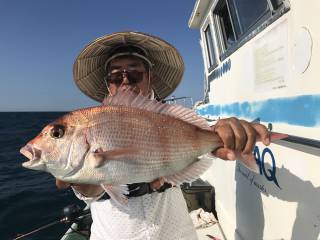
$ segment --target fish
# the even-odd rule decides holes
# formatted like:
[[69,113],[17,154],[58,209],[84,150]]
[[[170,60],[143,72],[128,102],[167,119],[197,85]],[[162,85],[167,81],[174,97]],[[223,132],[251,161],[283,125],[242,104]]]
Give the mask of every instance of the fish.
[[122,203],[126,202],[127,189],[123,187],[127,184],[139,182],[150,182],[159,178],[174,185],[178,185],[184,182],[190,182],[196,179],[212,165],[212,159],[200,157],[223,146],[223,142],[217,134],[211,129],[206,120],[201,117],[193,110],[177,105],[162,103],[156,100],[151,100],[140,94],[127,90],[106,98],[105,105],[76,110],[64,115],[48,125],[33,139],[20,149],[21,153],[30,160],[21,165],[29,169],[49,172],[56,178],[70,183],[81,184],[100,184],[109,195],[116,201]]

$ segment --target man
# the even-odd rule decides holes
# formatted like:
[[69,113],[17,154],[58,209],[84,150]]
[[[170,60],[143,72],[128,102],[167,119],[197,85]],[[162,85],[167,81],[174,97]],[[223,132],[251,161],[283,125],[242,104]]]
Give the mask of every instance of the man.
[[[163,99],[172,93],[181,80],[184,69],[182,58],[175,48],[161,39],[146,34],[134,32],[121,32],[105,36],[96,40],[85,48],[78,57],[74,66],[74,77],[77,85],[85,94],[94,99],[102,102],[105,96],[112,96],[121,90],[129,89],[150,98]],[[88,185],[73,185],[57,180],[57,185],[60,189],[71,186],[77,196],[90,204],[93,221],[91,229],[91,239],[173,239],[197,239],[195,230],[188,214],[187,207],[180,188],[163,182],[161,178],[149,183],[143,183],[131,184],[128,203],[126,207],[121,207],[108,198],[100,186]],[[245,121],[229,118],[231,119],[220,119],[213,129],[221,138],[224,143],[224,147],[217,150],[212,154],[226,160],[233,160],[240,158],[253,162],[252,152],[257,138],[261,139],[265,144],[269,144],[269,136],[266,128],[259,124],[251,124]]]

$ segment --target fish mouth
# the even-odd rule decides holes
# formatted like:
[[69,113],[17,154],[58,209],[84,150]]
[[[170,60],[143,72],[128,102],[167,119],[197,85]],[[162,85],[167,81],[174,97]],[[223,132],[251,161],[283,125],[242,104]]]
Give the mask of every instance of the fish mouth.
[[41,150],[40,150],[29,144],[28,144],[20,149],[20,153],[22,154],[30,160],[22,163],[22,166],[31,169],[36,169],[34,170],[43,169],[43,168],[44,165],[42,161],[40,161],[41,157]]

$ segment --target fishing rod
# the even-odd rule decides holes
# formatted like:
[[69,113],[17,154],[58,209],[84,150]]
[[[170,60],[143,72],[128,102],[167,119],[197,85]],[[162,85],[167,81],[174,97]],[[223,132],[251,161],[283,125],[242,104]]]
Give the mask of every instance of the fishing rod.
[[173,101],[183,99],[191,99],[191,97],[171,97],[173,98],[169,98],[162,100],[166,102],[169,101]]
[[61,223],[68,224],[75,221],[79,221],[82,218],[91,214],[89,208],[84,210],[81,209],[80,206],[74,204],[64,207],[63,212],[64,217],[61,219],[54,221],[50,223],[37,228],[27,233],[23,234],[17,234],[15,238],[11,240],[16,240],[24,238],[40,231],[48,228],[57,224]]
[[175,102],[177,100],[184,100],[184,104],[185,102],[185,100],[188,99],[190,100],[192,107],[193,105],[193,101],[192,97],[172,97],[170,98],[164,99],[163,98],[162,103],[171,102]]

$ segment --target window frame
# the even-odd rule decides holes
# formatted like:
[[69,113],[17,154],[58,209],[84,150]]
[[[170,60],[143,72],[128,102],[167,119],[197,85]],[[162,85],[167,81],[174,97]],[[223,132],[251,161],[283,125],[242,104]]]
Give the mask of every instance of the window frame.
[[[214,69],[219,65],[218,59],[219,59],[216,46],[215,30],[212,26],[210,22],[210,16],[207,20],[207,23],[205,24],[202,32],[204,40],[205,47],[206,61],[206,68],[208,72],[208,73]],[[210,31],[210,33],[212,48],[213,51],[211,53],[208,45],[209,44],[208,41],[206,31],[209,27]],[[213,63],[211,65],[210,57],[210,53],[213,59]]]
[[[280,0],[280,5],[278,0],[266,0],[268,4],[269,11],[265,11],[262,15],[257,18],[255,22],[248,27],[249,28],[238,37],[234,26],[236,20],[239,27],[241,25],[237,16],[235,20],[230,11],[229,0],[218,0],[216,5],[211,9],[210,13],[212,16],[213,29],[216,31],[218,50],[217,54],[221,62],[223,61],[243,45],[250,40],[283,15],[290,10],[290,6],[287,0]],[[221,10],[225,3],[227,7],[228,15],[231,25],[235,40],[228,48],[225,44],[226,40],[223,33],[223,27],[220,21],[219,10]]]
[[[227,0],[219,0],[214,8],[211,13],[213,18],[213,23],[217,29],[218,30],[217,33],[219,41],[218,42],[219,53],[222,52],[226,52],[228,49],[226,43],[227,42],[226,35],[225,27],[223,26],[221,22],[222,18],[218,13],[224,6],[225,5],[227,7],[228,15],[231,26],[232,33],[236,42],[237,41],[237,37],[235,32],[234,27],[232,16],[230,15],[229,4]],[[229,47],[230,48],[233,46]]]

